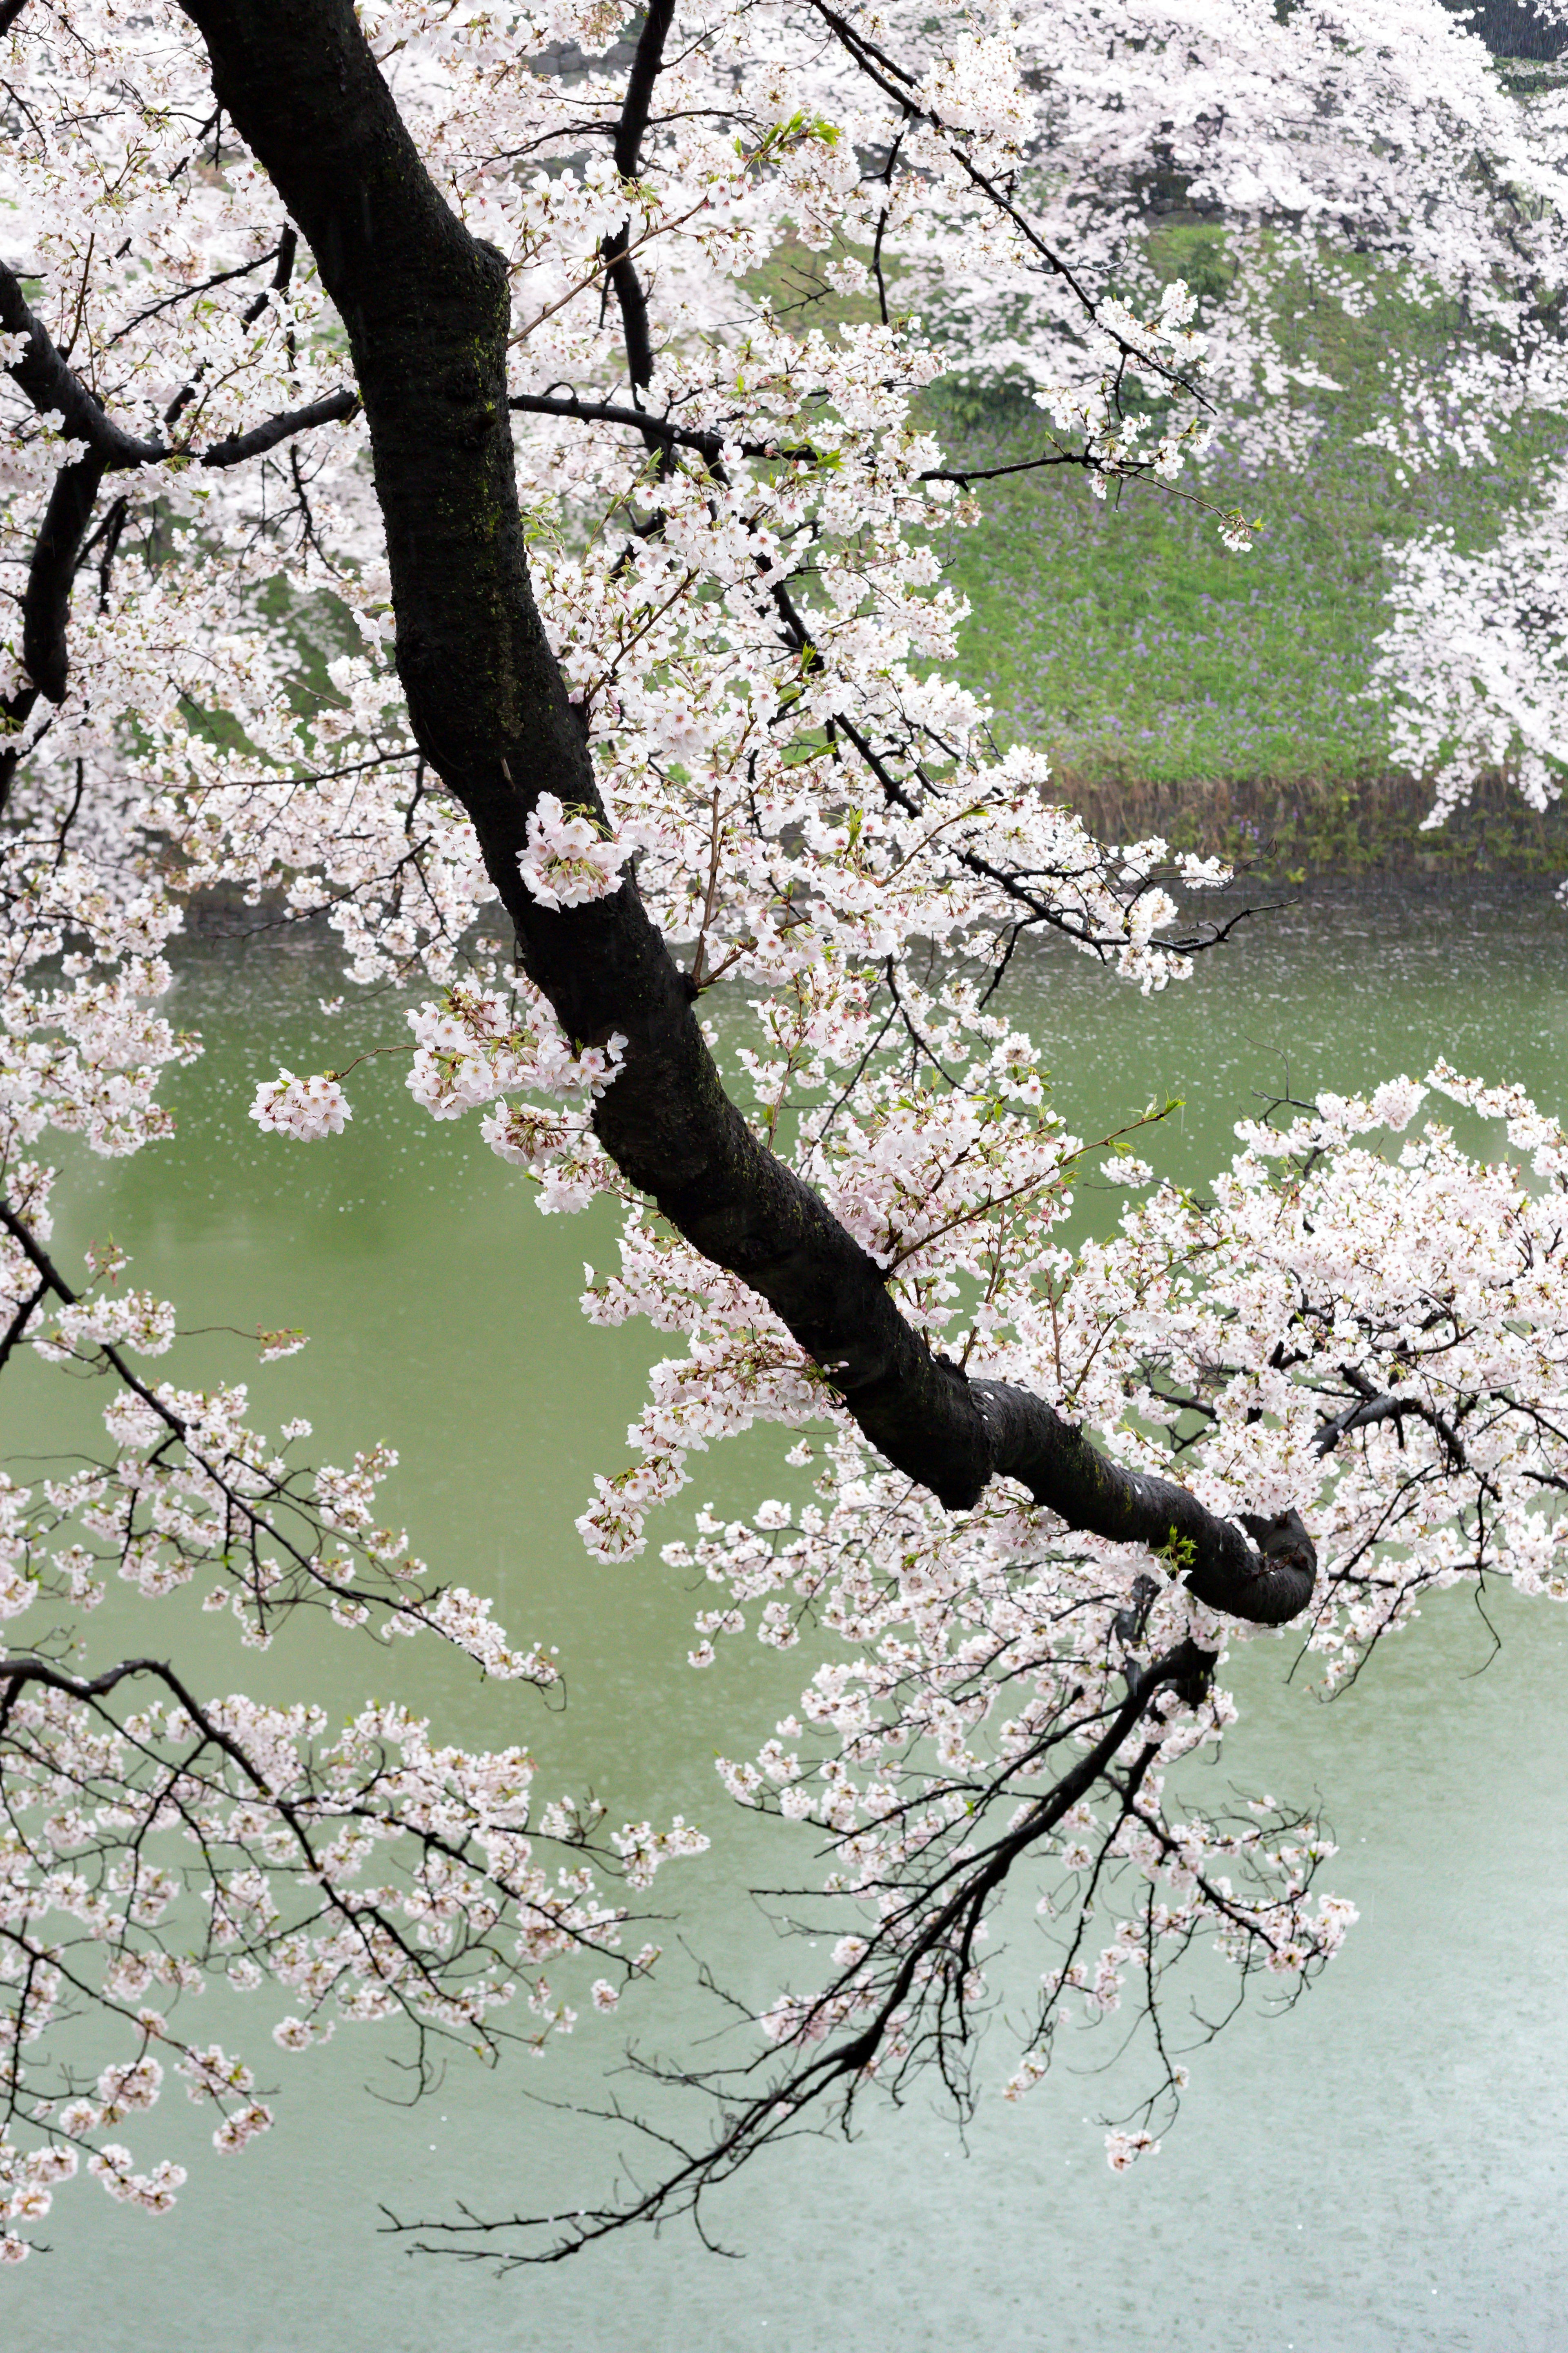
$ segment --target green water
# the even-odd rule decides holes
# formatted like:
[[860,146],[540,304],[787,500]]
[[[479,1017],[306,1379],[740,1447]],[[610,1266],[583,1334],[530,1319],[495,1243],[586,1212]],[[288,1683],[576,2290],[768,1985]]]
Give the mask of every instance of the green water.
[[[159,2222],[116,2209],[89,2183],[61,2194],[51,2224],[55,2250],[5,2282],[17,2346],[190,2353],[226,2338],[268,2353],[521,2353],[569,2344],[591,2353],[727,2353],[739,2347],[943,2353],[973,2337],[1005,2353],[1090,2353],[1113,2343],[1198,2348],[1559,2348],[1568,2337],[1568,2013],[1565,1621],[1542,1605],[1500,1609],[1501,1656],[1458,1595],[1381,1654],[1375,1672],[1331,1710],[1284,1681],[1288,1646],[1252,1644],[1234,1672],[1244,1716],[1221,1770],[1241,1786],[1322,1799],[1342,1844],[1328,1880],[1363,1910],[1345,1957],[1291,2016],[1247,2015],[1194,2063],[1194,2090],[1161,2158],[1118,2179],[1081,2119],[1106,2105],[1095,2042],[1016,2109],[987,2095],[965,2144],[926,2105],[873,2117],[857,2145],[803,2140],[748,2173],[712,2211],[739,2263],[704,2253],[684,2229],[508,2278],[407,2256],[374,2229],[382,2201],[407,2214],[578,2204],[608,2180],[616,2137],[542,2101],[598,2098],[627,2031],[668,2051],[710,2022],[685,1977],[536,2063],[456,2064],[430,2101],[402,2108],[371,2028],[269,2069],[279,2126],[237,2160],[204,2156],[201,2120],[170,2104],[140,2124],[135,2151],[193,2161],[175,2216]],[[584,1259],[608,1261],[607,1220],[543,1219],[470,1126],[435,1126],[409,1104],[394,1059],[355,1072],[349,1133],[309,1149],[260,1136],[244,1114],[258,1079],[403,1035],[395,1008],[353,1004],[331,1024],[315,1008],[342,987],[327,953],[258,938],[184,954],[177,1015],[207,1038],[205,1065],[176,1082],[179,1142],[126,1165],[75,1165],[57,1233],[63,1259],[110,1229],[135,1254],[135,1279],[177,1295],[183,1324],[302,1324],[315,1335],[303,1357],[249,1374],[258,1419],[307,1412],[330,1459],[380,1436],[403,1452],[391,1507],[442,1572],[490,1591],[513,1633],[560,1644],[571,1700],[560,1717],[421,1643],[398,1652],[402,1684],[454,1739],[529,1739],[549,1781],[591,1780],[614,1809],[695,1816],[716,1835],[713,1855],[658,1883],[681,1932],[750,2000],[789,1965],[743,1888],[809,1870],[808,1848],[728,1806],[710,1759],[752,1749],[798,1686],[800,1667],[751,1645],[701,1677],[684,1667],[695,1598],[650,1554],[614,1570],[588,1561],[572,1528],[596,1470],[618,1465],[651,1349],[645,1333],[595,1331],[574,1310]],[[1215,1166],[1261,1093],[1347,1088],[1434,1059],[1524,1082],[1554,1106],[1568,1093],[1568,922],[1540,886],[1392,895],[1327,893],[1257,926],[1181,989],[1145,1004],[1066,951],[1044,952],[1016,976],[1010,1005],[1046,1040],[1063,1111],[1095,1134],[1160,1092],[1184,1097],[1154,1156],[1192,1177]],[[258,1662],[176,1600],[165,1633],[209,1688],[307,1689],[342,1704],[375,1685],[383,1654],[320,1629]],[[742,1503],[778,1487],[779,1440],[764,1431],[700,1465],[687,1502]],[[245,1375],[255,1350],[219,1335],[192,1343],[182,1378]],[[6,1398],[5,1452],[41,1445],[40,1385]],[[237,2042],[247,2017],[211,2000],[203,2031]]]

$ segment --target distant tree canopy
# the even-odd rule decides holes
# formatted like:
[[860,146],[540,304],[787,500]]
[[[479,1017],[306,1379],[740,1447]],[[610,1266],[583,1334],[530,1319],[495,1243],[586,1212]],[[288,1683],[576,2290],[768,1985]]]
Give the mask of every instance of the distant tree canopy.
[[1479,5],[1470,5],[1468,0],[1444,0],[1454,14],[1468,19],[1495,56],[1552,60],[1568,49],[1568,24],[1550,20],[1538,12],[1531,0],[1479,0]]

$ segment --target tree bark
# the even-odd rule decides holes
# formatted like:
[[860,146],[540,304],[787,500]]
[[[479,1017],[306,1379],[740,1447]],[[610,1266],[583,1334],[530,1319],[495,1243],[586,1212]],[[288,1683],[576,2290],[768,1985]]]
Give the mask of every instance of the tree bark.
[[873,1446],[955,1511],[973,1506],[994,1473],[1012,1474],[1075,1527],[1181,1555],[1192,1589],[1211,1605],[1267,1623],[1292,1617],[1309,1599],[1316,1564],[1304,1528],[1261,1555],[1180,1487],[1115,1467],[1040,1399],[997,1383],[969,1382],[904,1322],[879,1269],[804,1182],[761,1143],[726,1096],[679,975],[628,875],[613,896],[563,913],[536,903],[518,871],[529,815],[543,790],[603,816],[591,760],[531,592],[505,385],[510,301],[502,257],[468,235],[426,172],[346,0],[182,0],[209,48],[216,97],[277,187],[346,326],[365,410],[390,560],[398,665],[418,746],[474,823],[487,869],[516,930],[524,965],[579,1046],[626,1035],[625,1067],[595,1112],[598,1136],[618,1166],[696,1249],[761,1294],[823,1370]]

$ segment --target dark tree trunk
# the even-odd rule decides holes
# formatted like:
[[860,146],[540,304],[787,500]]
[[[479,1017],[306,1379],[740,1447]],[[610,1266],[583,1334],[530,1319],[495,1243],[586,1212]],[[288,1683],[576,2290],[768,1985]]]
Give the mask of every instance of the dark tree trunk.
[[596,1109],[596,1132],[619,1166],[697,1249],[759,1293],[826,1373],[871,1443],[952,1509],[971,1507],[994,1472],[1007,1472],[1074,1525],[1122,1540],[1191,1546],[1190,1584],[1208,1602],[1268,1623],[1293,1616],[1310,1598],[1315,1562],[1300,1522],[1266,1540],[1265,1558],[1177,1486],[1119,1471],[1037,1398],[963,1376],[937,1359],[899,1313],[879,1271],[811,1190],[757,1139],[725,1095],[679,975],[628,876],[611,897],[560,913],[538,906],[518,871],[529,813],[543,790],[603,815],[590,758],[531,594],[516,486],[505,375],[510,302],[502,259],[467,233],[428,176],[356,23],[351,0],[183,0],[210,50],[215,96],[265,169],[311,250],[348,332],[368,424],[390,558],[399,670],[419,748],[474,822],[489,873],[516,929],[525,966],[577,1045],[627,1036],[625,1067]]

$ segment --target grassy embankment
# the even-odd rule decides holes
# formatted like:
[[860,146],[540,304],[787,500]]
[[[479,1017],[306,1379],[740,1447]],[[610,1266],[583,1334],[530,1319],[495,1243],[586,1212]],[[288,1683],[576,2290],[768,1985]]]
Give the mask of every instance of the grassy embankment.
[[[1484,781],[1471,811],[1438,833],[1418,830],[1430,799],[1420,782],[1391,766],[1383,707],[1369,692],[1377,635],[1385,623],[1389,545],[1440,523],[1468,546],[1490,543],[1505,512],[1535,495],[1551,446],[1540,429],[1521,428],[1500,443],[1493,470],[1445,462],[1410,477],[1361,438],[1379,411],[1379,359],[1393,346],[1440,353],[1449,322],[1411,306],[1384,305],[1363,322],[1303,294],[1300,348],[1343,388],[1310,394],[1321,433],[1310,468],[1249,474],[1219,447],[1189,480],[1222,506],[1239,506],[1261,526],[1249,554],[1227,553],[1212,517],[1142,485],[1103,505],[1068,469],[983,485],[984,522],[947,540],[951,575],[973,607],[963,643],[963,675],[994,702],[999,734],[1047,745],[1067,797],[1110,839],[1160,831],[1180,843],[1255,859],[1268,842],[1276,869],[1395,867],[1568,869],[1568,814],[1534,815],[1504,776]],[[1004,463],[1046,446],[1043,420],[1024,401],[946,385],[933,396],[933,418],[947,446],[974,464]],[[1175,230],[1163,238],[1169,264],[1200,286],[1218,256],[1203,231]]]

